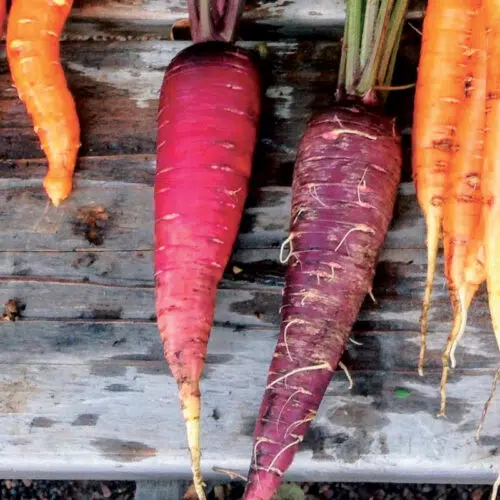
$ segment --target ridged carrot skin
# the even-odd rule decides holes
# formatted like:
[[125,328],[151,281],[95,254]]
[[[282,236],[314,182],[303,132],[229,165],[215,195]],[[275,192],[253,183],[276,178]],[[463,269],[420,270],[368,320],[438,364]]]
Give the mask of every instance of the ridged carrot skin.
[[500,82],[500,23],[500,0],[484,0],[486,11],[485,15],[487,26],[487,79],[486,86],[487,104],[485,146],[484,179],[483,185],[485,233],[484,237],[486,262],[487,284],[490,312],[497,343],[500,349],[500,222]]
[[[228,261],[236,238],[246,199],[260,112],[260,81],[257,69],[247,53],[231,44],[223,42],[207,42],[192,45],[176,56],[167,69],[161,90],[158,119],[157,150],[157,167],[155,183],[155,270],[157,319],[166,359],[179,387],[182,410],[185,418],[195,484],[201,485],[199,429],[200,409],[199,379],[202,373],[214,312],[217,287]],[[205,498],[201,488],[197,488],[198,497]]]
[[401,172],[400,138],[391,119],[357,105],[341,106],[312,120],[299,144],[292,189],[292,206],[288,254],[283,260],[289,261],[282,305],[282,321],[277,345],[271,363],[265,392],[254,432],[254,449],[244,500],[269,500],[276,491],[315,415],[342,354],[364,298],[371,288],[377,260],[391,220]]
[[34,128],[40,140],[42,149],[47,157],[49,166],[44,182],[45,189],[53,204],[57,207],[72,191],[72,178],[80,142],[80,127],[73,97],[68,88],[64,72],[60,62],[59,39],[74,0],[14,0],[9,15],[7,31],[7,56],[13,81],[20,97],[32,118]]
[[456,295],[464,282],[466,257],[478,228],[482,209],[481,183],[483,170],[484,152],[484,135],[486,112],[486,27],[482,9],[478,9],[472,25],[471,49],[463,89],[458,122],[455,134],[455,151],[451,158],[449,175],[446,180],[446,198],[444,203],[443,232],[443,242],[445,258],[445,272],[448,282],[448,287],[456,302]]
[[434,278],[439,242],[442,226],[446,179],[450,169],[451,158],[456,146],[455,136],[459,113],[467,77],[467,63],[470,56],[473,17],[481,4],[481,0],[429,0],[425,16],[414,106],[414,118],[412,138],[413,164],[413,175],[418,201],[426,219],[427,231],[427,279],[423,302],[421,325],[421,351],[419,363],[419,373],[423,374],[426,344],[427,319]]

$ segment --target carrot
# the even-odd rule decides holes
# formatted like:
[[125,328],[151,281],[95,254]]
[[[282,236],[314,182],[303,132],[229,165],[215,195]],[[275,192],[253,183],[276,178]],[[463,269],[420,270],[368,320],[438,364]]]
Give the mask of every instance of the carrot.
[[[484,10],[481,5],[473,17],[470,50],[454,141],[455,145],[445,183],[445,195],[443,214],[443,241],[445,261],[445,272],[454,312],[454,322],[443,355],[443,373],[441,385],[441,407],[439,415],[444,417],[446,401],[445,386],[448,377],[450,356],[452,368],[455,366],[454,351],[467,323],[467,312],[473,297],[485,277],[485,272],[480,253],[483,245],[483,234],[481,222],[482,202],[481,189],[484,155],[484,137],[486,102],[486,40]],[[440,69],[436,68],[436,78]]]
[[0,35],[2,35],[3,31],[6,13],[6,0],[0,0]]
[[[374,87],[390,85],[398,45],[407,9],[407,2],[370,2],[374,12],[363,11],[362,1],[349,1],[339,84],[339,104],[313,118],[299,144],[292,186],[292,206],[289,236],[282,246],[281,260],[288,263],[281,310],[282,320],[278,339],[269,370],[265,391],[254,431],[253,452],[244,500],[268,500],[273,496],[316,414],[327,387],[338,364],[365,296],[370,291],[377,261],[392,217],[401,171],[400,137],[393,119],[382,114]],[[368,21],[361,28],[361,17]]]
[[485,14],[487,26],[487,80],[486,84],[487,106],[485,142],[484,180],[482,184],[484,201],[483,210],[485,227],[484,236],[487,283],[489,307],[497,343],[500,349],[500,263],[499,259],[500,253],[500,197],[497,189],[500,184],[500,70],[498,63],[500,56],[500,0],[485,0]]
[[425,217],[427,229],[427,277],[423,303],[420,332],[421,340],[421,349],[418,368],[419,374],[423,375],[426,347],[427,324],[443,215],[443,209],[445,197],[445,180],[450,168],[451,156],[456,146],[455,137],[466,78],[467,62],[470,54],[472,19],[482,0],[429,0],[424,21],[422,42],[414,106],[414,118],[412,138],[413,162],[413,174],[418,200]]
[[13,81],[18,93],[33,121],[35,131],[40,139],[41,146],[48,159],[48,172],[44,181],[44,187],[53,204],[57,207],[72,191],[72,178],[80,142],[80,128],[73,98],[67,86],[64,71],[60,63],[59,38],[72,6],[72,0],[14,0],[9,15],[7,31],[7,56]]
[[[223,6],[204,1],[190,0],[189,7],[192,36],[195,44],[180,52],[168,66],[161,90],[158,119],[157,150],[157,167],[155,183],[155,259],[156,305],[159,329],[166,359],[178,384],[182,410],[186,424],[195,488],[200,499],[205,498],[200,463],[200,392],[199,385],[213,319],[217,287],[229,259],[238,230],[247,193],[260,111],[260,81],[257,68],[247,52],[230,43],[241,8],[241,0],[228,0]],[[225,12],[216,20],[217,12]]]

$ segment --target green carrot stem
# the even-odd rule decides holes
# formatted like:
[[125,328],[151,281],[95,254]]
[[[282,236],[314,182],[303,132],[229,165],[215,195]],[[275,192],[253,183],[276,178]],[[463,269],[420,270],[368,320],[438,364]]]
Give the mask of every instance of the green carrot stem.
[[346,37],[346,72],[345,83],[346,89],[349,94],[353,92],[360,66],[360,52],[361,32],[362,0],[349,0],[347,12]]
[[380,0],[367,0],[364,21],[361,45],[360,60],[360,65],[362,69],[366,64],[372,48],[374,40],[377,15],[379,7]]

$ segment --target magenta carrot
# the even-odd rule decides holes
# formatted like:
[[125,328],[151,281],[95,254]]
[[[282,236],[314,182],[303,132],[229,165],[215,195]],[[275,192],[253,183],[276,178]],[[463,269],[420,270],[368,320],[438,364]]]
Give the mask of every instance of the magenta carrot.
[[[290,234],[282,250],[282,260],[288,262],[282,309],[282,321],[277,345],[271,363],[267,383],[254,434],[253,454],[244,500],[270,500],[277,489],[312,421],[340,359],[364,298],[371,288],[377,260],[391,220],[400,177],[401,159],[400,138],[392,119],[383,115],[377,104],[375,87],[379,85],[385,88],[390,85],[396,53],[408,3],[403,1],[390,7],[389,2],[382,2],[381,7],[373,13],[362,12],[361,2],[349,2],[340,86],[347,96],[336,107],[312,119],[299,145],[293,177]],[[374,18],[361,29],[361,16]],[[363,52],[369,46],[371,51]]]
[[200,463],[200,393],[199,380],[202,373],[214,312],[217,287],[229,259],[237,234],[247,194],[260,112],[260,82],[257,68],[248,53],[230,42],[241,7],[241,0],[226,0],[225,19],[212,19],[216,9],[208,11],[211,2],[189,0],[193,45],[184,50],[173,59],[166,72],[161,90],[158,119],[157,152],[157,167],[155,185],[155,260],[156,304],[159,329],[164,348],[165,357],[178,384],[182,410],[186,424],[195,488],[200,499],[205,498]]

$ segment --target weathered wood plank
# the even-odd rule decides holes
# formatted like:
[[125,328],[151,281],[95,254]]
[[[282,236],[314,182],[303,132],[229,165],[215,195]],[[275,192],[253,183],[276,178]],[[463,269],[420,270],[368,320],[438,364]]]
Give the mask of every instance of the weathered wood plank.
[[[133,36],[168,37],[169,29],[177,20],[187,18],[187,9],[185,0],[143,0],[139,2],[128,0],[105,0],[97,2],[90,0],[76,1],[68,24],[65,30],[65,36],[69,38],[86,36],[87,37]],[[330,1],[324,0],[281,0],[274,2],[266,0],[253,0],[246,3],[238,34],[244,39],[258,39],[255,37],[277,38],[290,37],[329,38],[340,31],[345,19],[345,1],[341,0]],[[424,4],[422,0],[413,1],[409,14],[410,19],[420,19],[423,14]]]
[[[114,166],[118,169],[121,158],[108,158],[117,155],[149,155],[144,158],[146,169],[151,167],[155,150],[157,99],[165,68],[175,54],[188,45],[184,42],[148,41],[142,42],[63,43],[62,53],[70,87],[75,97],[82,128],[82,141],[81,156],[105,156],[103,159],[82,160],[82,167],[94,171],[102,165],[106,171]],[[261,124],[259,128],[260,140],[256,151],[252,181],[254,185],[290,185],[297,144],[311,114],[333,104],[340,44],[333,42],[269,43],[269,57],[262,64],[262,72],[266,87]],[[0,143],[0,160],[31,160],[43,157],[29,118],[11,83],[7,65],[0,65],[0,107],[2,139]],[[401,128],[408,127],[411,114],[400,112],[411,108],[412,91],[393,93],[393,108],[400,116]],[[406,51],[400,58],[400,73],[405,83],[414,80],[416,66]],[[11,162],[13,177],[25,175],[27,162]],[[140,156],[130,159],[124,158],[123,163],[138,165]],[[409,44],[414,50],[407,49],[410,54],[418,50],[418,45],[413,40]],[[243,43],[248,48],[255,47],[254,43]],[[409,179],[409,169],[405,167],[405,178]]]
[[[162,348],[155,322],[149,321],[102,320],[98,321],[66,321],[20,320],[0,324],[0,365],[27,365],[34,362],[45,365],[64,365],[75,364],[87,367],[91,371],[124,371],[129,367],[161,373],[170,378],[170,373],[164,361]],[[362,345],[349,343],[343,359],[353,375],[367,371],[414,372],[418,358],[419,340],[417,332],[413,331],[354,332],[353,338]],[[212,332],[206,364],[205,377],[210,377],[214,367],[237,360],[240,352],[256,364],[269,365],[277,333],[277,328],[235,328],[216,326]],[[472,373],[489,372],[499,363],[493,334],[489,331],[478,330],[471,334],[467,334],[457,350],[458,369]],[[436,373],[441,367],[441,354],[446,342],[447,332],[443,330],[429,335],[427,369]],[[252,354],[246,350],[256,350]]]
[[[146,183],[102,182],[81,180],[63,210],[47,207],[46,197],[41,190],[41,179],[24,180],[0,179],[0,205],[6,208],[0,213],[0,274],[4,284],[1,296],[3,303],[15,296],[26,302],[26,317],[67,318],[117,317],[147,319],[154,315],[152,281],[152,192],[149,175]],[[235,253],[222,284],[217,321],[248,325],[277,324],[285,268],[277,263],[279,246],[285,238],[288,224],[290,188],[257,189],[250,198]],[[412,185],[402,183],[394,221],[374,283],[374,293],[380,303],[376,306],[367,300],[356,328],[416,329],[425,280],[424,223],[416,202]],[[450,318],[448,294],[442,274],[437,277],[432,314],[435,328],[447,329]],[[480,292],[468,321],[471,327],[489,328],[490,322],[484,292]],[[100,213],[95,207],[103,207],[109,216],[106,220],[92,220]],[[259,290],[267,298],[259,300]]]
[[[58,209],[48,205],[46,196],[42,188],[42,177],[26,180],[0,179],[0,251],[38,250],[72,251],[76,249],[89,250],[96,247],[101,247],[107,250],[147,250],[152,248],[153,222],[152,208],[153,190],[149,185],[116,181],[78,181],[70,198]],[[253,191],[249,197],[239,235],[238,246],[242,248],[278,248],[287,236],[290,212],[290,188],[280,187],[268,187]],[[401,184],[393,222],[385,244],[386,248],[412,249],[424,247],[425,224],[415,198],[413,184]],[[97,219],[99,210],[104,210],[106,220]]]
[[[54,279],[102,284],[108,284],[138,286],[153,286],[153,260],[152,249],[123,251],[112,251],[89,248],[78,252],[64,251],[0,251],[0,277],[5,278],[11,276],[17,279],[33,279],[50,277]],[[374,291],[377,295],[406,296],[419,293],[425,276],[425,265],[426,253],[425,249],[412,249],[408,250],[386,249],[381,255],[374,284]],[[279,252],[278,248],[249,249],[240,247],[235,250],[232,260],[226,270],[221,286],[229,288],[283,287],[286,266],[278,262]],[[442,276],[438,275],[436,281],[438,286],[437,295],[441,297]],[[442,267],[442,258],[438,263]]]
[[[115,251],[102,251],[90,249],[88,251],[70,252],[0,252],[0,278],[2,282],[12,279],[20,283],[24,281],[61,282],[76,285],[81,283],[127,287],[140,287],[151,288],[153,284],[152,249],[125,252]],[[379,299],[418,299],[423,293],[426,278],[425,249],[405,251],[386,250],[381,255],[373,285],[373,293]],[[249,250],[241,247],[235,253],[225,273],[221,288],[231,289],[252,290],[281,289],[284,284],[284,275],[287,268],[278,262],[279,249],[261,249]],[[439,273],[435,280],[436,288],[434,298],[441,302],[446,300],[448,296],[443,276]],[[481,288],[477,297],[484,304],[484,292]],[[414,264],[412,259],[416,259],[421,263]]]
[[[38,477],[76,478],[187,478],[189,474],[188,456],[175,386],[172,378],[145,371],[140,366],[118,371],[90,371],[89,367],[76,364],[50,365],[33,362],[28,365],[0,365],[0,473],[4,476]],[[297,455],[287,478],[309,480],[360,480],[492,482],[497,475],[499,446],[499,420],[491,417],[498,412],[498,399],[494,401],[480,443],[474,442],[474,431],[491,384],[491,373],[473,374],[457,372],[449,385],[449,415],[447,419],[436,419],[438,374],[428,374],[424,379],[414,375],[368,372],[355,377],[355,387],[350,393],[344,378],[338,375],[331,384],[312,429]],[[248,470],[251,453],[253,427],[264,385],[267,364],[254,362],[255,353],[266,348],[256,337],[247,337],[252,344],[231,361],[215,366],[209,376],[203,380],[202,439],[204,449],[202,466],[207,479],[214,478],[213,466],[229,468],[244,473]],[[402,388],[408,397],[400,398]]]
[[[147,321],[155,319],[154,298],[154,290],[152,286],[138,287],[111,285],[100,285],[51,279],[41,280],[17,279],[7,278],[1,281],[0,294],[0,304],[6,304],[9,299],[18,299],[25,307],[23,314],[24,318],[41,319],[114,319]],[[254,327],[277,327],[280,321],[279,310],[281,303],[281,289],[258,287],[254,289],[221,288],[218,293],[215,320],[217,324],[230,326],[235,328]],[[398,297],[377,297],[377,305],[368,296],[358,316],[355,330],[418,331],[421,311],[421,297]],[[447,331],[450,326],[451,314],[449,300],[435,298],[429,317],[431,331]],[[486,297],[483,293],[474,304],[469,314],[468,323],[468,331],[489,330],[491,322],[486,302]]]

